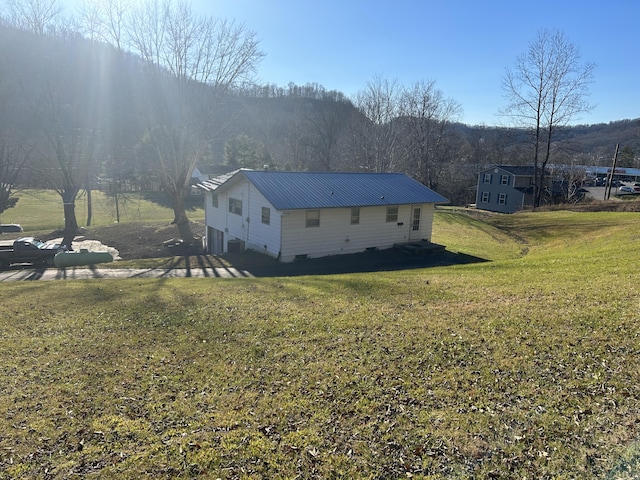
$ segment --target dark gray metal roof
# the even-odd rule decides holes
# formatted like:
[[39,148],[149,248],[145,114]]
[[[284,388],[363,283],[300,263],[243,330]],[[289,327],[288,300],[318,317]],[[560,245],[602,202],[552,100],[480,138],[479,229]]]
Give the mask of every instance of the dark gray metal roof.
[[[322,172],[291,172],[248,170],[241,170],[235,174],[245,176],[277,210],[286,210],[320,208],[334,208],[434,203],[448,203],[447,199],[403,173],[352,173]],[[220,186],[224,188],[226,182]]]
[[502,165],[497,165],[494,167],[488,168],[479,173],[484,173],[495,170],[496,168],[501,169],[513,175],[518,176],[532,176],[535,174],[535,170],[534,166],[524,166]]
[[241,170],[236,170],[223,174],[211,179],[202,182],[197,184],[197,187],[208,192],[214,191],[215,190],[237,174]]

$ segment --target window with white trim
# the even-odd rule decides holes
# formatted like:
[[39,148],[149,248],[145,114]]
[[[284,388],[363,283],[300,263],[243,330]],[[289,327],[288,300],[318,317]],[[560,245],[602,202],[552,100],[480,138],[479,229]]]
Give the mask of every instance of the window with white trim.
[[482,194],[481,201],[484,203],[488,203],[490,199],[490,192],[482,192]]
[[360,208],[356,207],[355,208],[351,208],[351,219],[350,223],[353,225],[359,224],[360,216]]
[[399,210],[397,206],[393,207],[387,207],[386,220],[386,222],[390,223],[391,222],[397,222],[398,220],[398,210]]
[[319,227],[320,225],[320,210],[307,210],[306,213],[306,222],[305,224],[306,228]]
[[269,225],[270,223],[270,208],[266,207],[262,207],[261,215],[262,223],[265,224]]
[[502,175],[501,178],[501,184],[504,185],[509,185],[509,175]]
[[239,215],[242,215],[242,200],[235,199],[230,197],[229,200],[229,212]]
[[485,173],[484,176],[483,183],[488,184],[492,183],[491,182],[492,176],[490,173]]
[[506,203],[507,198],[507,194],[503,193],[501,193],[500,195],[499,193],[498,204],[503,205],[507,204]]

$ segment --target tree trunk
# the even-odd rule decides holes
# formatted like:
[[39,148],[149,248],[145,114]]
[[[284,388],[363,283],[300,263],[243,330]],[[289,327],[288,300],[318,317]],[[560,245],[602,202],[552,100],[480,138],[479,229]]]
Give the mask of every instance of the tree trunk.
[[91,226],[92,218],[92,193],[91,189],[87,189],[86,194],[87,192],[87,218],[86,225],[87,227]]
[[183,243],[187,245],[191,245],[195,243],[195,239],[191,229],[189,220],[186,214],[185,200],[183,192],[177,192],[172,195],[172,200],[174,215],[174,219],[172,223],[176,225]]
[[74,186],[69,187],[65,187],[62,193],[64,217],[65,223],[62,244],[67,246],[69,250],[72,250],[72,243],[74,238],[78,231],[78,227],[75,210],[75,201],[79,188]]

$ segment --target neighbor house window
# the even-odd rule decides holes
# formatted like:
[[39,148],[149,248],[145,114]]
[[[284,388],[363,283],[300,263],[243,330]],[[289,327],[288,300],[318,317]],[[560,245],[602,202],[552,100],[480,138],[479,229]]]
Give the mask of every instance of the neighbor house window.
[[397,222],[398,218],[398,207],[387,207],[386,220],[386,222]]
[[503,193],[502,192],[499,196],[498,203],[501,205],[505,205],[506,203],[507,195]]
[[320,210],[307,210],[306,213],[306,226],[307,228],[312,227],[319,227],[320,225]]
[[482,199],[481,201],[485,203],[488,203],[490,198],[490,192],[482,192]]
[[229,198],[229,212],[239,215],[242,215],[242,201],[237,199],[231,198]]
[[212,207],[217,208],[218,208],[218,194],[216,193],[212,193]]
[[502,175],[501,178],[501,184],[504,185],[509,185],[509,176],[507,175]]
[[270,224],[270,208],[266,207],[262,207],[262,215],[261,213],[262,223],[265,224]]
[[491,179],[492,175],[489,173],[485,173],[483,182],[486,184],[490,184],[491,183]]
[[360,216],[360,208],[352,208],[351,211],[351,222],[350,222],[352,225],[359,224]]

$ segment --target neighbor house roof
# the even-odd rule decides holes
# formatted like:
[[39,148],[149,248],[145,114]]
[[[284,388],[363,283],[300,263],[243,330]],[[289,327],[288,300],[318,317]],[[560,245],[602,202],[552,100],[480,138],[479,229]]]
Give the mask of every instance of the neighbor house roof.
[[[277,210],[287,210],[321,208],[335,208],[435,203],[449,203],[446,198],[403,173],[303,172],[289,172],[254,170],[242,170],[236,172],[216,187],[212,184],[205,190],[213,190],[233,184],[235,180],[240,174],[250,181]],[[203,182],[205,187],[208,182]]]
[[501,165],[497,165],[486,169],[480,173],[483,173],[495,170],[496,168],[501,169],[513,175],[518,176],[533,176],[535,173],[535,168],[532,166],[523,166]]

